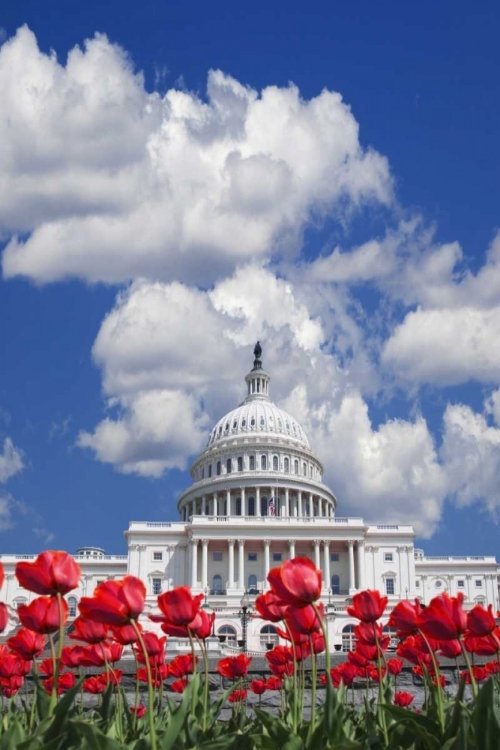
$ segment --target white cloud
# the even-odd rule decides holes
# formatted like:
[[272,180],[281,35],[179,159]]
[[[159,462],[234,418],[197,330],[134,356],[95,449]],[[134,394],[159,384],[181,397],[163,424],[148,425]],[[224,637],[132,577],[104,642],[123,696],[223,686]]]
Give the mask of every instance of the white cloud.
[[0,482],[5,483],[10,478],[21,471],[24,468],[23,457],[21,450],[15,447],[11,439],[7,437],[4,439],[3,446],[3,450],[0,454]]
[[386,159],[359,144],[358,124],[339,94],[325,90],[312,100],[303,100],[296,87],[280,88],[271,85],[259,93],[219,71],[209,72],[206,101],[192,93],[171,89],[162,97],[148,93],[124,52],[100,34],[69,53],[66,66],[39,51],[34,35],[25,26],[0,48],[0,169],[0,231],[21,233],[10,240],[3,257],[3,276],[25,275],[41,284],[73,275],[90,281],[121,282],[140,277],[208,284],[249,258],[268,257],[275,252],[297,252],[302,231],[308,223],[332,214],[340,215],[369,201],[388,203],[392,197],[392,183]]

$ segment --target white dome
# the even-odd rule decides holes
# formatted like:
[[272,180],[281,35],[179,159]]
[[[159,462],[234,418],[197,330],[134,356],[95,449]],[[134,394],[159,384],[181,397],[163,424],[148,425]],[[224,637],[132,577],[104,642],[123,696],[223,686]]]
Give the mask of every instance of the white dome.
[[226,414],[223,418],[219,420],[212,431],[208,444],[211,447],[219,442],[241,435],[264,436],[283,436],[303,448],[309,449],[309,442],[299,423],[285,411],[279,408],[266,397],[248,399],[235,409]]

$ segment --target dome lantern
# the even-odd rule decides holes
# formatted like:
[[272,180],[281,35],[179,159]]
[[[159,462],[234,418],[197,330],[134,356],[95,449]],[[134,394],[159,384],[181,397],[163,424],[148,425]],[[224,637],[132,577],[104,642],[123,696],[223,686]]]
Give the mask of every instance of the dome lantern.
[[269,386],[270,378],[268,374],[263,370],[261,357],[262,355],[262,348],[258,340],[253,352],[255,357],[252,370],[246,375],[245,380],[247,384],[247,395],[245,403],[257,398],[269,400]]

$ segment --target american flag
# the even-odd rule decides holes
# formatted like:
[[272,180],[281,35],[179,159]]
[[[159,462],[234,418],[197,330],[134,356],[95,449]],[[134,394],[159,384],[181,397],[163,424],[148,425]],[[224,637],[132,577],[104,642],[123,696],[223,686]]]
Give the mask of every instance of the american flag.
[[269,515],[271,516],[275,516],[275,501],[274,496],[272,496],[269,501]]

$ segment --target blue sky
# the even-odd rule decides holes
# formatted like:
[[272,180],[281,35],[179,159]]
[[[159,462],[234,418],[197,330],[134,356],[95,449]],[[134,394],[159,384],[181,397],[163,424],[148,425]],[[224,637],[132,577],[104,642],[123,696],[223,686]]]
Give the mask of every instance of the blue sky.
[[499,205],[498,6],[485,1],[472,13],[470,3],[422,2],[418,7],[390,2],[319,3],[253,3],[251,9],[232,3],[67,3],[7,2],[0,17],[0,246],[2,250],[0,405],[0,534],[4,552],[34,552],[45,546],[71,549],[91,543],[121,553],[128,520],[176,519],[175,498],[189,480],[185,468],[204,444],[211,424],[243,398],[242,378],[251,363],[254,340],[261,338],[275,399],[300,419],[325,466],[325,478],[339,498],[339,514],[414,522],[428,554],[500,554],[498,535],[500,432],[500,272]]

